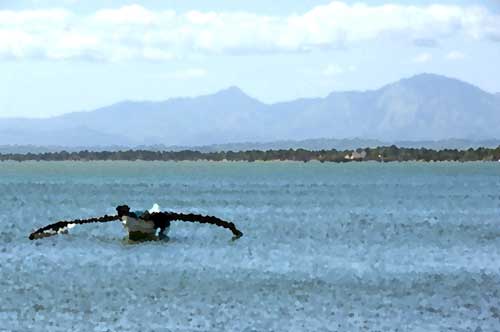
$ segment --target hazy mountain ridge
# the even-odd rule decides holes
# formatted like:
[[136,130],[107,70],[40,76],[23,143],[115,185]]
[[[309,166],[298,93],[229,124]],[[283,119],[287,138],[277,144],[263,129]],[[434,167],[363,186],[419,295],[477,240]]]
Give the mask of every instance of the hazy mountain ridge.
[[458,80],[431,74],[422,74],[384,86],[376,90],[364,91],[334,92],[323,98],[310,98],[272,104],[265,104],[247,95],[235,86],[210,95],[187,98],[174,98],[159,102],[137,101],[121,102],[92,111],[71,113],[47,119],[0,119],[0,145],[54,145],[70,147],[101,146],[132,146],[162,144],[166,146],[202,146],[243,142],[253,142],[260,143],[293,140],[305,140],[314,137],[334,137],[339,138],[370,137],[384,142],[403,141],[433,141],[453,138],[473,140],[500,138],[500,94],[490,94],[472,85]]

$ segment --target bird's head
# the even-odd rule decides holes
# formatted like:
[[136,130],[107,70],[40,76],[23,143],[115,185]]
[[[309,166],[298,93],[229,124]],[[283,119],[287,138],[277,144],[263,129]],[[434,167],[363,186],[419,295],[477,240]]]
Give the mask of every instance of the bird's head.
[[116,207],[117,213],[120,218],[124,216],[129,216],[130,214],[130,210],[129,206],[125,205],[121,205]]

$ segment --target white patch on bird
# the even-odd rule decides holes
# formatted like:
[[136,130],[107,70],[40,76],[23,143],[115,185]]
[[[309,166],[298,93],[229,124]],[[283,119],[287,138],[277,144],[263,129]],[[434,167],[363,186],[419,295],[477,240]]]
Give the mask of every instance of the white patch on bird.
[[149,213],[156,213],[160,212],[160,208],[158,204],[156,203],[155,202],[150,210],[149,208]]
[[68,224],[67,227],[69,229],[73,228],[77,225],[75,224]]

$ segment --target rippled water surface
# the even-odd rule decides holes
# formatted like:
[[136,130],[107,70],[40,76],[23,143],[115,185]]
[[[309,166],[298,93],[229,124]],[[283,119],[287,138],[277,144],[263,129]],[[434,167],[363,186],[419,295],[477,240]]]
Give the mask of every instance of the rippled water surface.
[[[339,164],[302,163],[38,162],[0,162],[0,331],[372,331],[500,331],[500,163],[361,163]],[[209,225],[174,223],[171,228],[171,242],[128,245],[123,242],[124,231],[120,223],[77,226],[70,233],[31,242],[26,237],[34,229],[59,220],[113,214],[115,205],[127,204],[134,209],[150,208],[156,202],[165,210],[210,214],[233,222],[245,233],[242,238],[232,243],[230,231]]]

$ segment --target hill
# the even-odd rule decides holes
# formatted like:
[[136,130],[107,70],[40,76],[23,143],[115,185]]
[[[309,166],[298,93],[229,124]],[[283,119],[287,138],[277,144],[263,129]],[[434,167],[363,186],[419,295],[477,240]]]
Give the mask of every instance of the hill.
[[142,101],[126,101],[87,112],[77,112],[46,119],[0,119],[0,144],[5,145],[63,145],[68,147],[101,146],[175,145],[182,146],[201,146],[245,142],[268,142],[333,137],[341,139],[360,137],[389,142],[398,141],[431,141],[451,139],[479,140],[500,138],[500,99],[497,95],[488,93],[470,84],[454,79],[432,74],[421,74],[384,86],[377,90],[363,91],[334,92],[323,98],[310,98],[272,104],[265,104],[249,96],[235,86],[213,94],[190,98],[175,98],[160,102]]

